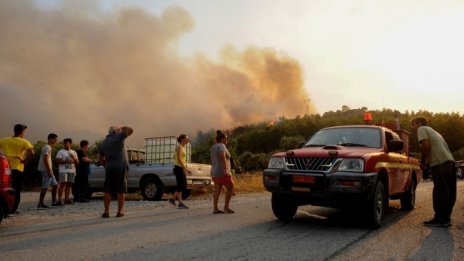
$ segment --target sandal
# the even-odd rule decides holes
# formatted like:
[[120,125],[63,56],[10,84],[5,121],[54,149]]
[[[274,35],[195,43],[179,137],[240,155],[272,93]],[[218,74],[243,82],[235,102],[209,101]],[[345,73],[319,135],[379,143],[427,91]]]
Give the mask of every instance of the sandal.
[[122,217],[125,215],[122,213],[118,213],[117,212],[116,217]]
[[100,216],[103,218],[109,218],[109,213],[104,213]]
[[220,210],[217,210],[213,211],[213,214],[223,214],[224,212]]
[[224,210],[224,213],[228,214],[232,214],[236,212],[230,209],[227,210]]

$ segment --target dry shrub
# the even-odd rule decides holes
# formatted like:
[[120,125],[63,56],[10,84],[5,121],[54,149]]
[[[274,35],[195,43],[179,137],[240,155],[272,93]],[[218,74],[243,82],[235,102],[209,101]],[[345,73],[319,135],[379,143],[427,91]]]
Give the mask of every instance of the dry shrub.
[[[255,172],[247,172],[239,174],[233,174],[233,178],[235,186],[235,192],[239,194],[240,193],[244,193],[261,192],[265,191],[262,179],[263,175],[262,171],[257,171]],[[195,198],[212,197],[211,195],[213,191],[213,186],[206,187],[199,189],[193,190],[191,194],[192,197]],[[223,186],[223,192],[225,189]]]
[[236,189],[236,192],[240,193],[241,192],[263,192],[265,189],[263,183],[263,175],[262,171],[257,171],[255,172],[246,172],[241,174],[237,174],[233,176],[234,181]]

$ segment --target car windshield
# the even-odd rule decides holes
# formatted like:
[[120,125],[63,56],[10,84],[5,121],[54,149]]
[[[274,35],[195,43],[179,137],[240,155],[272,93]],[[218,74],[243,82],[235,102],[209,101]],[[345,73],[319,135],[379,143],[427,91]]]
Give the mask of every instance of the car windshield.
[[349,127],[351,128],[337,128],[325,129],[321,130],[314,135],[303,147],[320,147],[328,145],[335,145],[357,147],[364,147],[381,148],[381,134],[379,129],[373,128],[355,128]]

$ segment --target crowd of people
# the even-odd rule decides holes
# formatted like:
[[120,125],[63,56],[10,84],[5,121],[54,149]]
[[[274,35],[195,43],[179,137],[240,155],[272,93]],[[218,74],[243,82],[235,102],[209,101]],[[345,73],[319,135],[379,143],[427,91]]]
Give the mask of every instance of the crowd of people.
[[[87,153],[90,143],[86,140],[81,140],[78,151],[72,150],[72,138],[63,139],[63,148],[56,153],[56,158],[52,159],[53,146],[58,142],[58,134],[50,133],[47,138],[47,143],[42,147],[37,169],[41,176],[41,187],[37,209],[49,209],[50,207],[44,202],[47,192],[51,188],[51,206],[62,206],[66,204],[73,204],[77,201],[85,203],[89,201],[88,197],[90,166],[91,159]],[[125,141],[134,131],[131,127],[125,126],[121,127],[111,126],[107,135],[100,145],[100,153],[99,157],[100,163],[105,169],[105,178],[103,190],[104,194],[104,210],[101,216],[105,218],[110,217],[110,204],[113,195],[117,195],[118,204],[116,217],[124,217],[125,194],[127,193],[127,173],[130,167],[125,149]],[[233,161],[227,147],[227,135],[223,132],[218,130],[216,134],[215,143],[211,148],[211,177],[214,182],[213,205],[213,214],[223,213],[230,214],[235,213],[229,206],[231,197],[234,193],[234,185],[231,166]],[[0,149],[6,154],[12,173],[12,187],[15,191],[15,202],[11,213],[19,214],[18,209],[21,199],[21,193],[23,185],[24,162],[35,155],[34,146],[24,137],[28,126],[17,123],[14,127],[14,136],[0,139]],[[175,150],[174,158],[175,162],[173,172],[176,178],[177,185],[174,193],[168,202],[179,209],[190,209],[182,200],[182,192],[187,186],[186,178],[191,172],[187,166],[185,146],[189,143],[189,136],[182,134],[177,138],[178,144]],[[219,196],[223,186],[226,188],[225,203],[222,211],[218,207]],[[58,165],[58,175],[54,174],[53,161]],[[70,195],[74,193],[74,198]]]
[[[58,135],[54,133],[50,133],[47,138],[48,142],[41,150],[37,169],[40,173],[42,178],[41,187],[37,209],[46,209],[50,207],[44,203],[45,195],[51,185],[52,189],[51,191],[52,197],[52,206],[60,206],[66,204],[73,204],[76,199],[82,202],[88,202],[88,199],[84,196],[88,187],[88,177],[91,161],[87,154],[87,150],[89,146],[89,142],[85,140],[81,140],[79,149],[75,152],[72,148],[72,139],[68,138],[63,140],[63,148],[56,153],[55,161],[58,165],[59,175],[55,176],[52,157],[53,147],[58,142]],[[11,179],[12,183],[12,187],[15,191],[15,201],[14,206],[11,212],[14,214],[19,214],[18,207],[20,203],[24,177],[24,164],[27,160],[35,155],[34,147],[29,141],[24,138],[28,126],[21,124],[14,125],[14,135],[11,137],[6,137],[0,140],[0,149],[6,154],[12,173]],[[78,197],[73,200],[70,196],[73,185],[77,193]]]

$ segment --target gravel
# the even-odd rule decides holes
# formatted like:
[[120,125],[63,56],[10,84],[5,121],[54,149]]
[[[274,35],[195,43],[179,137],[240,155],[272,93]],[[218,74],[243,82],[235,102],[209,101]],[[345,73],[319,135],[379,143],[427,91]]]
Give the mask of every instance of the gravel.
[[[37,209],[37,206],[40,192],[23,192],[21,195],[21,202],[18,209],[19,214],[10,215],[3,221],[1,225],[10,226],[19,226],[27,224],[40,223],[53,223],[57,222],[77,220],[89,217],[101,216],[103,209],[103,193],[94,193],[90,202],[83,203],[79,202],[72,204],[68,204],[64,206],[51,207],[51,198],[50,192],[47,192],[44,203],[50,207],[49,209]],[[125,213],[129,214],[136,211],[145,210],[156,208],[173,208],[166,200],[170,195],[166,195],[161,201],[144,201],[138,192],[137,194],[126,194]],[[201,194],[185,200],[185,204],[191,206],[211,204],[211,194]],[[110,215],[116,215],[117,209],[117,200],[112,200],[110,207]]]

